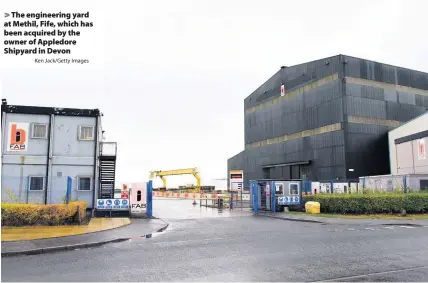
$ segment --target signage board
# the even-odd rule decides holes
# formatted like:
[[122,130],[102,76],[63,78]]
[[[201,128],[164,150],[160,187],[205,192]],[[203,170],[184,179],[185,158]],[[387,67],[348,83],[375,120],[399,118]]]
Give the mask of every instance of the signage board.
[[230,182],[230,189],[233,191],[242,191],[244,179],[243,181],[243,175],[244,174],[243,170],[230,170],[230,176],[229,174]]
[[127,199],[97,199],[96,208],[96,209],[103,210],[129,210],[129,200]]
[[122,186],[121,197],[123,199],[129,199],[129,195],[128,186],[127,184],[123,184]]
[[130,202],[131,206],[131,213],[145,213],[147,208],[147,183],[133,183],[132,186]]
[[27,123],[22,123],[10,122],[8,131],[9,133],[7,141],[7,151],[20,152],[28,151],[27,150],[28,146],[29,130],[29,124]]
[[281,93],[281,96],[284,96],[285,94],[285,86],[283,85],[282,84],[280,89]]
[[278,202],[280,205],[284,205],[299,204],[300,202],[300,197],[298,196],[283,196],[285,197],[280,197],[278,198]]

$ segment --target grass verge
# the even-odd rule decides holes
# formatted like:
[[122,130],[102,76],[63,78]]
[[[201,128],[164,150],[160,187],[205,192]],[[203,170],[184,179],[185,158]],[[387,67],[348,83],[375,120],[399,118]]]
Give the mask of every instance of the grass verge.
[[287,212],[287,214],[296,215],[301,215],[319,217],[338,218],[361,219],[402,219],[413,220],[411,219],[418,220],[424,220],[424,219],[428,220],[428,214],[409,214],[406,216],[400,216],[396,214],[355,214],[357,215],[351,214],[346,214],[328,213],[312,214],[308,214],[304,212],[297,212],[289,211],[291,212]]

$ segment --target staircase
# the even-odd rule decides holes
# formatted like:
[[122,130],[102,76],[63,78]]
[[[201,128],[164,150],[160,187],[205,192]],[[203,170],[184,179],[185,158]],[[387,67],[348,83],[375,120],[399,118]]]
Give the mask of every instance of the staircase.
[[99,172],[100,176],[99,175],[100,185],[99,198],[106,199],[114,198],[115,182],[116,155],[116,142],[101,142],[100,166]]
[[114,198],[115,180],[115,168],[116,162],[115,157],[113,160],[111,157],[107,158],[102,156],[100,158],[100,198],[108,199],[110,198]]

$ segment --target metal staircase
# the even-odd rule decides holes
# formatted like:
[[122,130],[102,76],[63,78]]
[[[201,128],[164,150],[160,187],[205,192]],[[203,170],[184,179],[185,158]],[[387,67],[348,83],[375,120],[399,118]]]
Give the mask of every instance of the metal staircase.
[[114,198],[115,182],[116,157],[117,149],[117,144],[114,142],[102,142],[101,145],[100,164],[99,171],[100,177],[99,175],[100,185],[99,198],[106,199]]

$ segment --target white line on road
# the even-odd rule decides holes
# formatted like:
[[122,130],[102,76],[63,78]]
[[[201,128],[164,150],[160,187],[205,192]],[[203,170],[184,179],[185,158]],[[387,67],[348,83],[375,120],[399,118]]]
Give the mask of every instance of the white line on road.
[[381,228],[386,229],[390,229],[390,230],[395,228],[392,226],[386,226]]
[[375,231],[377,229],[369,228],[364,228],[364,230],[370,230]]
[[412,229],[416,227],[408,226],[398,226],[402,228],[407,228]]
[[371,273],[364,274],[351,276],[347,277],[343,277],[337,278],[328,279],[320,281],[314,281],[317,282],[326,282],[331,281],[335,282],[341,280],[345,280],[355,278],[370,276],[375,275],[379,275],[391,273],[395,273],[405,271],[409,271],[421,269],[427,269],[428,267],[428,266],[420,266],[418,267],[406,268],[388,271]]

